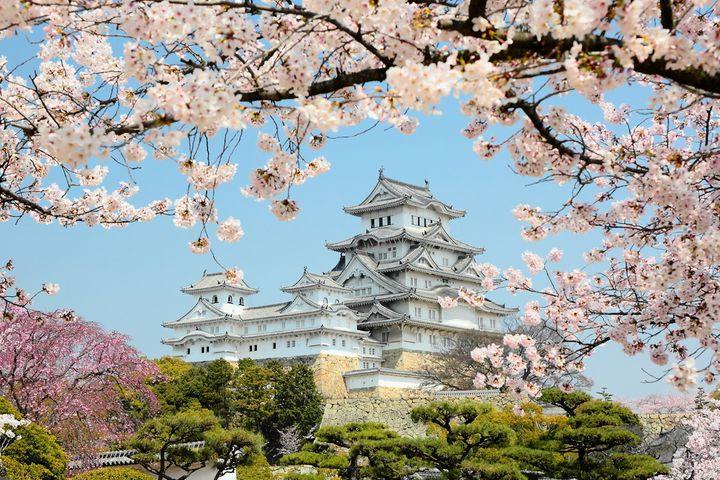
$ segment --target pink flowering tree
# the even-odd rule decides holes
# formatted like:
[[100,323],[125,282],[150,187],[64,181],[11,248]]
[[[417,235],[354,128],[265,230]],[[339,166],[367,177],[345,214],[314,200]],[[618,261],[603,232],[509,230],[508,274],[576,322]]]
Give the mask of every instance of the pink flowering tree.
[[[412,134],[419,121],[415,114],[436,113],[443,98],[456,98],[469,123],[463,133],[480,159],[489,159],[505,148],[519,174],[571,188],[566,202],[546,210],[523,204],[514,211],[530,241],[561,232],[599,232],[603,239],[584,256],[589,267],[563,273],[546,267],[559,252],[544,257],[524,255],[530,275],[512,268],[495,277],[508,289],[529,291],[538,297],[525,307],[525,321],[546,326],[560,337],[557,355],[542,364],[527,345],[513,352],[533,368],[561,373],[607,342],[618,342],[628,355],[647,354],[677,387],[688,390],[699,379],[712,384],[720,366],[717,320],[720,316],[720,223],[718,130],[720,85],[719,3],[706,0],[551,1],[437,0],[309,0],[302,2],[151,0],[9,0],[0,3],[0,33],[8,38],[23,31],[37,48],[30,59],[2,60],[0,71],[0,220],[28,216],[39,222],[114,227],[171,214],[177,227],[193,230],[189,248],[198,254],[210,251],[214,237],[232,243],[242,236],[239,219],[215,211],[215,191],[229,184],[240,183],[246,196],[269,202],[270,211],[282,221],[297,217],[300,208],[289,192],[329,168],[329,162],[317,153],[336,129],[360,131],[377,121]],[[186,195],[138,204],[132,200],[141,186],[132,174],[152,157],[186,176]],[[250,136],[267,156],[267,164],[237,178],[237,146]],[[579,116],[565,106],[584,104],[605,117],[603,122]],[[511,356],[516,374],[501,371],[496,384],[519,378],[524,366]],[[607,94],[616,88],[628,93],[629,105],[614,103]],[[526,380],[512,388],[533,392],[535,387]],[[462,292],[473,303],[482,293]]]
[[657,480],[716,480],[720,471],[720,446],[717,441],[720,436],[720,415],[718,410],[720,404],[718,400],[703,398],[694,413],[682,422],[690,431],[687,441],[683,443],[677,451],[672,462],[670,475],[660,476]]
[[133,432],[134,422],[122,404],[123,398],[141,399],[153,406],[155,398],[146,386],[146,381],[158,374],[155,364],[141,357],[138,351],[128,345],[126,336],[104,331],[99,325],[85,321],[66,311],[47,313],[11,306],[5,319],[0,322],[0,395],[6,397],[25,417],[50,429],[68,451],[75,454],[89,454]]

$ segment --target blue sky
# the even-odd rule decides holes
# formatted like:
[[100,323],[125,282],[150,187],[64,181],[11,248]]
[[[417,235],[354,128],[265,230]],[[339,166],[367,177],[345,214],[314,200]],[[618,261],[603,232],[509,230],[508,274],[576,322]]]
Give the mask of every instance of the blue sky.
[[[521,266],[520,254],[527,249],[543,254],[556,245],[567,253],[561,267],[582,266],[581,252],[592,245],[595,237],[562,235],[537,243],[524,242],[519,236],[520,226],[510,212],[519,202],[551,207],[565,199],[565,190],[553,184],[529,186],[531,179],[513,174],[505,151],[491,162],[476,159],[469,141],[459,134],[466,121],[451,102],[446,105],[442,116],[422,117],[417,133],[408,137],[379,127],[359,137],[334,140],[321,152],[332,164],[331,171],[293,190],[302,210],[295,222],[278,223],[268,210],[268,204],[244,197],[239,189],[247,184],[247,172],[266,161],[266,155],[255,148],[255,132],[248,133],[233,160],[240,165],[234,182],[220,190],[218,197],[221,219],[231,215],[240,219],[247,235],[237,244],[214,243],[217,254],[226,265],[242,267],[248,282],[262,291],[250,301],[251,305],[287,299],[278,287],[294,282],[306,265],[311,271],[326,271],[334,265],[338,255],[324,248],[324,242],[343,239],[359,232],[359,220],[342,212],[342,206],[360,202],[373,186],[382,165],[387,176],[421,184],[427,178],[435,196],[469,212],[466,217],[452,222],[451,233],[461,240],[487,248],[480,260],[492,262],[501,267]],[[109,231],[101,228],[42,226],[25,219],[18,224],[0,223],[2,257],[15,259],[18,283],[31,290],[46,281],[58,282],[62,289],[56,297],[43,297],[36,305],[42,308],[71,307],[87,318],[129,335],[135,345],[152,358],[169,352],[159,341],[166,334],[160,322],[175,319],[193,305],[178,289],[199,277],[204,269],[216,270],[212,257],[193,255],[186,246],[198,233],[174,228],[171,219],[163,218],[149,223]],[[633,397],[669,390],[665,382],[646,384],[641,368],[651,366],[645,359],[629,358],[610,345],[601,349],[589,363],[589,373],[596,383],[595,391],[603,386],[619,397]],[[138,200],[183,195],[185,182],[173,163],[148,160],[137,176],[141,189]],[[523,299],[499,292],[492,297],[500,302],[522,306]],[[595,116],[598,111],[584,112]]]

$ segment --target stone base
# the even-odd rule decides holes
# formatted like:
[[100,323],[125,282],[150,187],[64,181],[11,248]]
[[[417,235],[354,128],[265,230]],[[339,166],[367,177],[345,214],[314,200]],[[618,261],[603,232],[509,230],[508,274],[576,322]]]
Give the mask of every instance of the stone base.
[[322,354],[314,358],[310,366],[313,370],[316,385],[321,394],[326,398],[345,398],[349,396],[345,386],[345,382],[342,374],[347,371],[359,369],[359,358],[355,357],[347,357],[334,355]]
[[460,402],[468,400],[474,400],[485,403],[491,403],[499,407],[511,403],[511,399],[501,394],[494,395],[464,396],[455,397],[449,396],[439,397],[430,392],[420,390],[397,392],[399,396],[381,398],[377,394],[364,397],[353,392],[353,398],[337,399],[331,399],[326,402],[321,426],[342,425],[353,422],[377,422],[382,423],[403,436],[420,437],[424,436],[427,430],[425,425],[413,422],[411,418],[411,412],[413,408],[425,405],[433,401]]
[[383,367],[392,369],[416,372],[422,372],[424,366],[437,355],[435,354],[423,352],[400,350],[383,351]]

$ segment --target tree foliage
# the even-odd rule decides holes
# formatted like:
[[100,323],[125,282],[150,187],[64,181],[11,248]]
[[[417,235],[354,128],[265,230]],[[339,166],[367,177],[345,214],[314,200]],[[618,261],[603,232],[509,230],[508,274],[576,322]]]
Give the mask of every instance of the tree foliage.
[[316,435],[316,441],[299,452],[281,458],[282,464],[306,464],[333,469],[345,479],[402,479],[417,472],[436,469],[447,479],[525,480],[543,475],[551,478],[587,480],[638,480],[650,478],[665,471],[664,467],[652,458],[631,453],[639,438],[636,432],[639,426],[637,415],[616,403],[591,399],[589,395],[577,393],[566,394],[556,389],[545,390],[545,399],[565,408],[568,415],[546,415],[538,405],[527,403],[518,409],[510,407],[501,408],[471,400],[455,402],[435,402],[413,409],[412,419],[427,426],[427,436],[423,438],[404,438],[380,424],[366,423],[321,428]]
[[315,384],[312,372],[309,367],[299,364],[286,368],[276,362],[271,362],[263,366],[247,360],[241,361],[232,383],[234,420],[237,424],[261,433],[267,441],[266,450],[271,458],[275,458],[280,447],[281,433],[290,427],[294,427],[298,436],[306,437],[320,424],[323,412],[323,400]]
[[128,467],[110,467],[108,468],[102,468],[88,471],[72,477],[73,480],[152,480],[153,477],[136,469]]
[[166,381],[157,383],[153,388],[165,411],[176,411],[188,408],[194,404],[212,411],[222,421],[226,421],[230,416],[232,393],[229,388],[234,371],[232,365],[226,361],[221,359],[202,365],[190,365],[177,359],[163,358],[157,362],[161,372],[166,376]]
[[[490,290],[500,281],[512,291],[520,289],[539,294],[525,308],[528,323],[544,324],[562,338],[552,361],[525,358],[537,372],[563,374],[571,364],[582,370],[584,357],[611,340],[632,353],[646,352],[660,367],[674,361],[677,370],[667,377],[682,390],[694,384],[699,370],[707,383],[714,383],[720,303],[718,185],[720,64],[717,3],[699,0],[566,1],[402,0],[359,2],[308,0],[302,3],[158,1],[69,0],[65,2],[5,1],[0,12],[0,33],[30,48],[24,58],[13,58],[0,66],[0,145],[0,221],[29,217],[41,223],[118,227],[171,214],[177,227],[196,230],[189,247],[198,254],[210,251],[212,230],[220,241],[236,242],[243,234],[238,220],[216,212],[216,190],[233,181],[238,169],[234,153],[248,130],[259,128],[257,146],[271,156],[266,165],[250,170],[245,195],[270,202],[272,214],[283,221],[297,217],[300,207],[290,195],[299,184],[328,170],[328,160],[307,154],[331,141],[328,133],[341,128],[360,131],[376,121],[409,135],[420,123],[415,113],[436,113],[444,98],[455,98],[469,121],[463,133],[480,159],[490,159],[505,147],[518,174],[567,186],[567,198],[544,209],[522,204],[514,210],[527,240],[538,240],[559,232],[583,233],[594,230],[603,234],[583,258],[592,268],[548,271],[549,291],[514,268],[486,278]],[[168,161],[186,177],[188,188],[176,199],[164,198],[151,188],[143,205],[131,201],[139,188],[134,171],[150,156]],[[515,358],[518,374],[489,376],[487,383],[533,391]],[[711,352],[698,368],[685,360],[696,344]],[[523,256],[532,275],[544,272],[544,259],[530,252]],[[629,104],[611,101],[612,89],[620,89]],[[27,38],[12,34],[31,31]]]
[[580,480],[627,479],[638,480],[648,478],[666,472],[666,468],[650,456],[630,453],[640,442],[642,432],[638,416],[628,408],[618,403],[607,400],[596,400],[581,392],[566,393],[557,388],[552,388],[544,390],[541,400],[563,409],[568,417],[567,423],[552,433],[552,439],[558,442],[558,450],[564,454],[565,460],[556,473],[563,478],[576,478]]
[[[238,466],[248,464],[259,451],[262,441],[257,435],[238,429],[224,429],[215,415],[207,409],[191,408],[161,415],[144,423],[130,442],[130,446],[135,449],[134,460],[156,476],[160,480],[184,480],[199,470],[210,465],[215,466],[215,479],[235,470]],[[170,476],[171,469],[179,469],[182,473],[178,476]]]
[[[68,464],[68,457],[54,437],[44,428],[36,423],[31,423],[17,429],[16,434],[22,437],[10,445],[3,453],[3,462],[8,471],[8,479],[13,480],[62,480]],[[7,399],[0,397],[0,414],[11,414],[21,420],[21,415],[17,410]]]

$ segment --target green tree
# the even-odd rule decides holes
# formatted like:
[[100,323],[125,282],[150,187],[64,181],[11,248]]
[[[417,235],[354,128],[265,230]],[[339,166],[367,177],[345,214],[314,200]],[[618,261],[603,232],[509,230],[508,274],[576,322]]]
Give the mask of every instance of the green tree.
[[[216,466],[216,479],[242,465],[248,463],[253,456],[260,451],[261,437],[239,429],[223,429],[218,419],[210,410],[199,408],[192,408],[164,414],[150,420],[143,424],[131,441],[130,446],[138,451],[133,458],[148,471],[154,474],[160,480],[184,480],[207,465]],[[183,473],[171,477],[169,472],[173,467]]]
[[241,429],[232,429],[214,428],[204,434],[205,448],[209,451],[212,456],[216,470],[215,476],[215,480],[226,474],[234,471],[240,467],[252,464],[259,455],[263,442],[260,436]]
[[275,415],[277,408],[275,400],[278,381],[283,374],[283,366],[277,362],[270,362],[264,365],[258,364],[248,359],[240,361],[231,383],[234,420],[235,424],[245,427],[257,432],[264,432],[268,424],[268,420]]
[[[62,480],[68,463],[68,458],[62,448],[53,435],[37,423],[32,423],[28,425],[18,428],[16,432],[22,438],[12,443],[3,453],[3,461],[8,472],[8,478],[12,480]],[[19,419],[23,418],[7,399],[0,397],[0,414],[11,414]]]
[[544,401],[563,408],[567,415],[546,415],[537,404],[522,404],[522,414],[516,414],[510,406],[500,408],[474,401],[448,402],[434,402],[411,411],[412,420],[427,425],[427,436],[423,438],[403,438],[380,424],[368,423],[321,428],[316,434],[316,441],[297,453],[284,456],[280,461],[284,464],[308,464],[323,468],[334,468],[342,478],[353,480],[361,478],[399,480],[421,470],[438,469],[445,480],[525,480],[544,476],[561,479],[596,480],[643,480],[665,472],[665,468],[651,457],[631,453],[631,448],[638,443],[639,420],[631,411],[614,402],[597,400],[582,392],[567,394],[552,388],[543,395]]
[[510,415],[489,405],[471,401],[461,402],[437,402],[412,410],[413,420],[428,425],[428,436],[424,438],[405,438],[377,423],[350,424],[342,426],[321,428],[316,435],[316,442],[297,453],[283,457],[281,461],[286,464],[309,464],[324,468],[336,468],[339,475],[346,479],[364,478],[398,480],[422,470],[438,469],[446,479],[489,479],[518,480],[527,478],[520,472],[526,468],[560,461],[559,455],[518,444],[516,430],[538,430],[538,422],[517,422],[511,425],[501,419]]
[[249,360],[240,361],[232,382],[234,423],[262,434],[266,441],[265,450],[272,459],[277,458],[277,453],[280,446],[280,431],[294,426],[298,435],[305,437],[317,428],[323,416],[323,401],[314,381],[312,371],[307,366],[299,364],[286,368],[277,362],[270,362],[262,366]]
[[564,454],[564,461],[553,473],[556,477],[583,480],[637,480],[646,479],[666,472],[666,468],[656,460],[646,455],[632,454],[632,448],[640,443],[641,425],[638,417],[629,409],[615,402],[604,400],[597,400],[581,392],[565,393],[555,387],[544,391],[540,400],[562,408],[566,413],[568,420],[562,427],[551,432],[549,436],[558,442],[557,449]]
[[162,410],[166,412],[177,411],[196,405],[210,410],[226,425],[229,420],[232,394],[229,389],[234,370],[231,364],[222,359],[214,361],[204,365],[189,365],[178,360],[165,358],[160,360],[158,364],[167,380],[156,384],[153,389],[160,401]]
[[278,378],[275,401],[276,405],[273,428],[276,432],[294,425],[300,435],[305,436],[311,433],[319,424],[322,418],[324,405],[323,399],[316,386],[312,370],[305,365],[296,364]]

